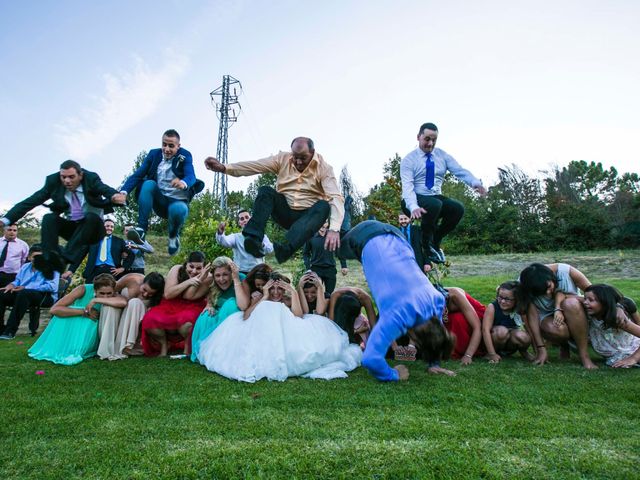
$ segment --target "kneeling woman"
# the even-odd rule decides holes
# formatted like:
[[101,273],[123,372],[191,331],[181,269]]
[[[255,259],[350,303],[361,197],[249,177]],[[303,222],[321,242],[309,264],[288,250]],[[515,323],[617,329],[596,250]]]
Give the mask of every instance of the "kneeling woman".
[[191,355],[191,331],[196,320],[206,305],[206,296],[214,277],[209,273],[210,267],[204,264],[204,253],[195,251],[191,253],[184,264],[172,267],[167,276],[164,291],[164,296],[159,305],[151,308],[143,317],[141,342],[146,356],[166,356],[171,349],[182,349],[185,355]]
[[[197,362],[201,342],[206,338],[231,314],[246,309],[249,305],[249,297],[242,283],[244,275],[240,274],[238,266],[229,258],[225,256],[219,256],[212,262],[211,267],[213,274],[213,281],[207,301],[207,306],[198,317],[194,327],[191,339],[192,346],[191,361]],[[260,267],[256,266],[251,272]]]
[[113,276],[105,273],[96,276],[92,284],[80,285],[58,301],[50,310],[53,316],[47,327],[38,340],[28,351],[28,355],[37,360],[45,360],[64,365],[73,365],[96,355],[99,342],[98,322],[102,305],[118,308],[124,308],[127,303],[126,298],[115,294],[116,281]]
[[349,344],[347,334],[334,323],[325,317],[317,315],[306,315],[301,319],[302,311],[298,294],[286,277],[274,272],[262,289],[262,296],[253,295],[253,304],[245,313],[239,312],[228,317],[200,346],[199,361],[209,370],[231,379],[249,382],[254,382],[263,378],[282,381],[291,376],[328,379],[347,377],[346,372],[355,369],[360,364],[361,352],[358,346]]
[[[584,303],[590,323],[590,339],[593,349],[606,359],[606,364],[616,368],[627,368],[633,366],[640,366],[640,327],[629,318],[638,311],[633,301],[624,297],[618,290],[611,286],[603,284],[590,285],[585,290]],[[622,316],[618,311],[622,309]]]

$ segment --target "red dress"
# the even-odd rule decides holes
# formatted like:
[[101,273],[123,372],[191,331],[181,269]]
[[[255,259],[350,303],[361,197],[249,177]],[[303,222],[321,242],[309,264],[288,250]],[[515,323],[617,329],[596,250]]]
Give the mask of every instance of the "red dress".
[[[195,324],[196,320],[206,305],[206,298],[195,300],[187,300],[179,297],[172,299],[167,299],[163,298],[159,304],[149,309],[142,319],[142,327],[141,342],[146,356],[157,356],[160,352],[160,344],[156,342],[150,337],[146,335],[146,330],[155,328],[173,331],[177,330],[186,323],[190,323]],[[191,342],[191,331],[185,340],[180,334],[167,334],[167,339],[169,346],[169,351],[176,350],[184,350],[185,341]]]
[[[447,329],[456,336],[456,342],[451,357],[455,359],[459,359],[463,357],[469,344],[473,330],[465,318],[462,312],[458,311],[454,312],[449,312],[446,308],[443,317],[444,323]],[[475,311],[481,322],[484,315],[486,308],[485,306],[465,292],[466,297]],[[486,351],[482,342],[481,342],[474,356],[484,356]]]

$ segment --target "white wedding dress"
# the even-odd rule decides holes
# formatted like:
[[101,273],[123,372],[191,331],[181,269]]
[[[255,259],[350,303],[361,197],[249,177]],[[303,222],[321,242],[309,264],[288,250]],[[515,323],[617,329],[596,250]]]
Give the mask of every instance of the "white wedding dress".
[[253,383],[263,378],[282,381],[291,376],[299,376],[322,379],[345,378],[347,373],[360,365],[362,353],[358,345],[348,343],[348,335],[328,318],[318,315],[308,315],[297,317],[282,303],[263,301],[255,309],[247,320],[243,320],[243,312],[232,314],[201,343],[198,359],[207,369],[230,379]]

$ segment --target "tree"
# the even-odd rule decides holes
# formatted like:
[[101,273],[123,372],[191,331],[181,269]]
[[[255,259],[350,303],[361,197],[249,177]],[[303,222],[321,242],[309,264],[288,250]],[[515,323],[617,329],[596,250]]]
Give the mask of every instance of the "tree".
[[491,243],[499,246],[508,251],[534,251],[542,249],[546,244],[546,239],[543,228],[548,216],[540,179],[530,177],[514,164],[509,167],[499,168],[499,180],[497,184],[489,189],[485,205],[487,211],[486,224],[492,238]]
[[[363,220],[364,214],[364,204],[362,194],[358,191],[353,182],[346,165],[345,165],[340,173],[339,182],[342,196],[345,200],[345,215],[350,214],[349,228]],[[349,207],[350,212],[346,211]],[[349,198],[352,200],[349,202]]]
[[399,210],[400,212],[401,194],[402,190],[400,176],[400,156],[396,153],[394,157],[390,158],[383,167],[384,182],[374,186],[364,200],[365,215],[374,217],[380,221],[388,223],[396,223]]

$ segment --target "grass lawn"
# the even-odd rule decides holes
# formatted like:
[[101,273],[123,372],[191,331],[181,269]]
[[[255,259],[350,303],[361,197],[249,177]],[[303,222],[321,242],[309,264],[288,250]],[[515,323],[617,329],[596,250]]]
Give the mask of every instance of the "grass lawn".
[[[0,478],[31,479],[103,478],[108,479],[170,479],[255,477],[316,478],[640,478],[640,369],[620,370],[602,367],[596,371],[585,372],[575,356],[569,361],[559,361],[555,349],[550,351],[551,364],[536,368],[518,358],[509,358],[494,366],[479,358],[463,369],[457,361],[444,365],[458,372],[458,377],[428,376],[420,363],[408,364],[412,378],[403,384],[380,384],[359,368],[343,380],[326,381],[291,379],[283,383],[262,381],[252,385],[226,380],[188,361],[136,358],[115,362],[92,359],[71,368],[30,360],[25,352],[34,341],[29,337],[19,337],[0,343],[0,365],[2,369],[0,440]],[[521,267],[534,260],[552,261],[562,252],[545,255],[454,257],[451,275],[444,284],[463,287],[484,303],[493,299],[496,284],[515,276]],[[640,299],[640,280],[627,269],[639,261],[640,251],[576,254],[568,252],[558,257],[583,269],[594,282],[609,281],[633,298]],[[339,279],[339,285],[364,285],[360,266],[350,263],[351,275]]]
[[229,381],[187,361],[135,358],[118,362],[106,362],[93,359],[71,368],[31,360],[25,356],[32,339],[20,337],[24,343],[4,342],[0,348],[3,373],[0,472],[1,478],[115,478],[146,479],[255,477],[418,478],[637,478],[640,459],[638,400],[640,396],[640,370],[618,370],[603,368],[593,372],[584,371],[575,360],[535,368],[517,359],[508,359],[497,366],[478,360],[466,368],[450,361],[447,366],[459,372],[457,377],[428,376],[419,364],[410,364],[411,381],[401,384],[379,384],[359,368],[347,380],[321,381],[293,379],[280,383],[262,381],[252,385]]

